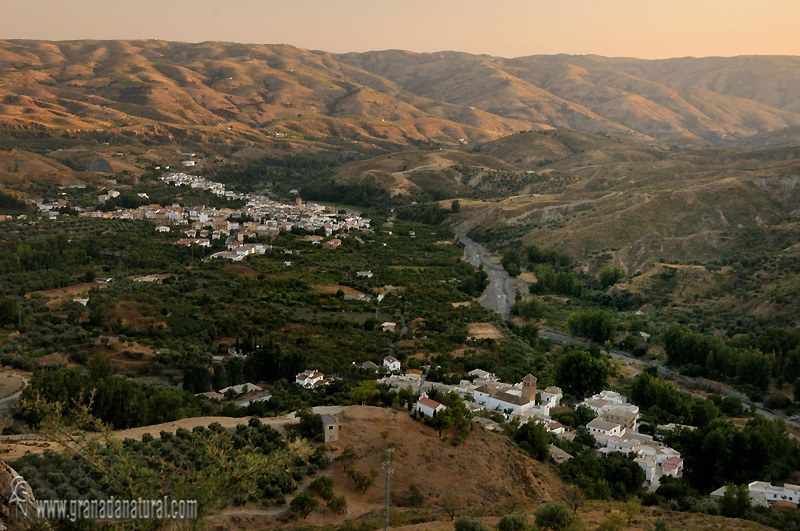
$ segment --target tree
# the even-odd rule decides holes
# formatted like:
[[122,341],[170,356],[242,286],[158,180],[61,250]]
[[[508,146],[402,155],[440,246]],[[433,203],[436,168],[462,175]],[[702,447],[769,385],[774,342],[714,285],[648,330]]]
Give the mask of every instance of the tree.
[[549,459],[549,446],[550,442],[547,430],[543,424],[533,420],[529,420],[517,430],[514,436],[515,442],[532,457],[537,460],[544,462]]
[[455,531],[489,531],[489,528],[483,524],[480,520],[473,520],[466,516],[462,516],[455,520],[454,527]]
[[312,512],[317,509],[319,502],[313,495],[304,491],[295,496],[290,503],[290,511],[302,514],[304,519]]
[[747,484],[737,485],[728,482],[724,495],[719,501],[720,512],[724,516],[735,518],[741,518],[751,509],[751,500]]
[[571,352],[560,357],[557,363],[555,374],[556,382],[565,392],[582,398],[597,392],[607,386],[607,380],[609,372],[605,363],[598,357],[592,356],[589,352],[581,350]]
[[627,516],[627,524],[630,525],[633,520],[640,514],[642,510],[642,506],[638,500],[634,498],[625,503],[622,508],[623,513]]
[[606,311],[595,309],[590,309],[571,313],[567,320],[567,324],[571,332],[576,335],[588,338],[598,343],[604,343],[613,339],[616,329],[616,324],[610,314]]
[[611,286],[615,284],[624,277],[624,272],[620,269],[615,267],[609,266],[605,266],[601,271],[599,277],[600,282],[602,289],[606,289]]
[[524,531],[527,525],[526,519],[524,515],[515,514],[513,515],[509,514],[503,516],[498,523],[498,531]]
[[573,515],[576,515],[581,506],[585,503],[585,497],[581,489],[576,485],[570,485],[565,492],[565,502],[568,507],[572,510]]
[[343,515],[347,513],[347,502],[345,496],[341,495],[342,496],[333,496],[327,503],[328,508],[335,514],[339,515]]
[[351,463],[353,463],[359,459],[359,456],[351,446],[346,446],[343,450],[341,454],[333,460],[339,462],[343,465],[343,472],[347,471]]
[[451,521],[453,521],[456,513],[460,507],[460,503],[458,499],[450,497],[445,497],[438,502],[439,507],[450,517]]
[[573,520],[573,515],[568,507],[562,502],[546,502],[538,507],[535,513],[535,521],[537,526],[547,529],[560,530],[567,528]]
[[460,213],[460,202],[457,200],[453,200],[451,204],[451,212],[454,213]]
[[321,475],[312,481],[307,489],[319,495],[324,500],[328,502],[334,497],[333,489],[334,483],[333,479],[325,475]]
[[409,486],[409,506],[414,507],[420,507],[424,501],[424,497],[419,486],[412,482]]

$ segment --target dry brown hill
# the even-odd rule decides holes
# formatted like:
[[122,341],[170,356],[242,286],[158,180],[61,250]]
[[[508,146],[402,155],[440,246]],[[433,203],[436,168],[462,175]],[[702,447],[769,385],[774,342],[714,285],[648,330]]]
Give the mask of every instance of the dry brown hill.
[[394,51],[338,55],[286,46],[209,42],[196,44],[152,41],[0,41],[0,128],[15,136],[54,134],[100,141],[178,144],[228,153],[253,145],[269,152],[328,149],[357,141],[359,147],[393,148],[434,144],[458,145],[461,138],[473,144],[527,129],[569,128],[578,131],[600,131],[660,139],[682,137],[723,144],[800,124],[799,94],[800,60],[794,57],[755,57],[648,61],[582,56],[538,56],[510,59],[451,52],[428,54]]
[[340,55],[343,61],[388,78],[418,95],[485,110],[501,116],[580,131],[600,131],[643,135],[652,138],[668,138],[685,135],[717,144],[724,144],[759,133],[796,125],[800,116],[797,106],[800,59],[793,57],[740,57],[724,59],[676,59],[668,61],[651,61],[590,56],[537,56],[509,59],[452,52],[425,54],[397,51]]

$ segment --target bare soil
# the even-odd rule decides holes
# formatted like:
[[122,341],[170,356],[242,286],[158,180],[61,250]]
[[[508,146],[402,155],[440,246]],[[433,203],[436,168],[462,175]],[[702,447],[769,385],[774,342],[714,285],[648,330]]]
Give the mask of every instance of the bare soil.
[[45,290],[30,292],[25,294],[26,299],[35,296],[40,296],[49,300],[46,304],[49,308],[53,308],[62,306],[70,302],[75,298],[85,298],[91,288],[105,288],[107,285],[92,283],[83,283],[51,290]]
[[321,285],[317,284],[312,284],[308,286],[310,287],[319,293],[326,294],[334,294],[341,290],[346,295],[364,295],[363,293],[350,287],[336,284],[325,284]]
[[469,323],[468,325],[469,335],[478,339],[503,339],[503,335],[493,323]]

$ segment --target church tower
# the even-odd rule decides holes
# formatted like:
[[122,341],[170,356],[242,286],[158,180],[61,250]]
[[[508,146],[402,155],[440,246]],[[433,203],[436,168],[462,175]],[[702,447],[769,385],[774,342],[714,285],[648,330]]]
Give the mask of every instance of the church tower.
[[537,392],[536,389],[537,379],[533,375],[529,374],[522,379],[522,389],[521,396],[525,403],[529,403],[535,401]]

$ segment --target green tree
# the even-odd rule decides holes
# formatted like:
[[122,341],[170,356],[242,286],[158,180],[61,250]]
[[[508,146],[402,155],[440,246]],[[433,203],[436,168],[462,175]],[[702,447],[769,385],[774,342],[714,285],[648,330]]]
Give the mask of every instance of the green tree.
[[720,513],[724,516],[735,518],[741,518],[751,509],[751,500],[747,484],[737,485],[728,482],[724,495],[719,501]]
[[615,267],[609,266],[605,266],[601,271],[599,275],[599,279],[602,289],[606,289],[611,286],[615,284],[624,277],[624,272],[620,269]]
[[565,529],[570,525],[573,520],[573,515],[568,507],[562,502],[546,502],[538,507],[535,513],[535,522],[537,526],[545,529],[560,530]]
[[356,462],[359,458],[359,457],[355,450],[350,446],[346,446],[342,451],[340,455],[335,458],[334,461],[341,463],[343,468],[343,472],[347,471],[350,465],[351,464]]
[[613,339],[616,329],[616,324],[610,313],[597,309],[590,309],[571,313],[567,320],[567,325],[572,333],[576,335],[588,338],[598,343],[604,343]]
[[310,493],[304,491],[297,494],[290,503],[290,511],[297,513],[302,514],[304,519],[312,512],[318,508],[319,501]]
[[455,520],[454,525],[455,531],[489,531],[489,528],[483,524],[480,520],[473,520],[466,516],[462,516]]
[[525,515],[515,514],[503,515],[498,524],[498,531],[524,531],[527,526],[527,521]]
[[573,350],[559,358],[556,366],[555,375],[556,382],[565,392],[582,398],[600,391],[607,386],[609,371],[605,361],[583,350]]
[[460,507],[460,503],[458,499],[451,497],[445,497],[438,502],[439,507],[450,517],[451,521],[453,521],[457,512]]
[[544,425],[533,420],[529,420],[518,429],[514,435],[514,441],[533,458],[542,462],[546,462],[549,458],[549,446],[550,442],[548,432]]
[[335,514],[339,515],[343,515],[347,513],[347,503],[346,499],[344,495],[338,496],[333,496],[327,503],[328,508]]

